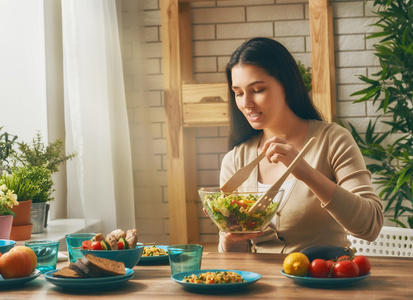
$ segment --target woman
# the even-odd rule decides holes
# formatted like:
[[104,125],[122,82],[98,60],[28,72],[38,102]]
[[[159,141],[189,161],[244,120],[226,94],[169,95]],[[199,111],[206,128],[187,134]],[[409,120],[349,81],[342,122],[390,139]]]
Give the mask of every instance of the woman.
[[366,168],[361,152],[348,130],[336,124],[323,121],[308,95],[298,67],[294,59],[287,49],[275,40],[264,38],[254,38],[244,43],[233,53],[226,69],[229,91],[230,130],[229,143],[231,151],[227,153],[222,162],[220,180],[221,186],[239,169],[254,159],[261,151],[266,151],[266,156],[242,186],[257,190],[264,190],[273,184],[282,174],[311,137],[316,137],[316,142],[292,172],[283,185],[285,192],[276,216],[270,225],[264,232],[256,234],[220,233],[219,251],[245,251],[291,253],[313,245],[333,245],[346,247],[351,244],[347,239],[347,233],[373,242],[378,235],[383,225],[382,205],[371,183],[371,174]]

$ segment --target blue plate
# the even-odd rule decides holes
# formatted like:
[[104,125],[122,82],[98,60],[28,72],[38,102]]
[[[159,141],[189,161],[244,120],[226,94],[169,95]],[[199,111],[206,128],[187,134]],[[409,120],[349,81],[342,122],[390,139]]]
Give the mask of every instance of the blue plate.
[[122,284],[130,280],[134,275],[134,270],[125,267],[126,274],[124,275],[96,278],[59,278],[53,277],[53,273],[59,270],[53,270],[49,271],[44,274],[45,279],[51,283],[57,286],[65,289],[76,290],[88,290],[86,291],[95,290],[102,290],[113,289],[118,287]]
[[16,242],[12,240],[1,239],[0,242],[0,253],[3,254],[7,252],[12,248],[15,246]]
[[321,287],[340,287],[350,285],[365,279],[370,276],[370,272],[367,275],[350,278],[314,278],[307,276],[303,277],[290,275],[286,274],[282,269],[281,274],[293,280],[296,284],[308,286]]
[[3,278],[0,274],[0,289],[5,288],[13,287],[22,285],[33,280],[38,277],[41,273],[39,270],[34,270],[30,276],[21,278],[7,279],[3,279]]
[[[165,262],[169,262],[169,260],[168,253],[167,255],[153,256],[141,256],[140,260],[138,263],[138,264],[142,262],[143,263],[148,264]],[[165,251],[167,251],[167,245],[155,245],[155,247],[162,249]],[[149,248],[154,246],[146,246],[143,248]]]
[[[176,274],[171,276],[171,279],[180,284],[189,289],[209,291],[228,291],[243,288],[248,286],[258,281],[262,277],[260,274],[251,272],[235,270],[206,269],[208,270],[201,270],[185,272]],[[193,274],[198,275],[201,273],[212,272],[216,272],[219,271],[223,272],[228,271],[237,273],[244,278],[245,282],[234,283],[216,284],[197,284],[193,283],[183,282],[184,276],[189,276]]]

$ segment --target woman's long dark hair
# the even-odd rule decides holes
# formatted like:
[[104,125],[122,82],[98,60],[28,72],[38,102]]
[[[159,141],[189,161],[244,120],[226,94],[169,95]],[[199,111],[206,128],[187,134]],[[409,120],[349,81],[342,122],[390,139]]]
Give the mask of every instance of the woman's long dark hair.
[[245,117],[236,105],[235,95],[232,89],[232,68],[237,65],[253,65],[262,68],[269,75],[275,78],[284,88],[286,96],[286,101],[291,110],[299,117],[303,119],[311,119],[320,120],[324,119],[314,105],[306,90],[304,82],[296,61],[287,49],[281,44],[273,39],[265,38],[253,38],[239,46],[232,55],[226,69],[226,74],[229,91],[229,112],[230,126],[228,146],[231,149],[236,146],[262,131],[253,129]]

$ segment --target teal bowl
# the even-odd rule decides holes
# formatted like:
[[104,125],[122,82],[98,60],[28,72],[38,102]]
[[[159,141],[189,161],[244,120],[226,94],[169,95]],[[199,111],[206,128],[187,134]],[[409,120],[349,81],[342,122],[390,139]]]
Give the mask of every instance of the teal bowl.
[[143,243],[137,243],[137,247],[133,249],[117,250],[81,250],[83,256],[87,254],[91,254],[97,257],[100,257],[124,263],[125,267],[132,269],[139,261],[142,255],[144,248]]
[[15,246],[16,242],[12,240],[8,240],[2,239],[0,241],[0,253],[3,254],[7,252],[12,248]]

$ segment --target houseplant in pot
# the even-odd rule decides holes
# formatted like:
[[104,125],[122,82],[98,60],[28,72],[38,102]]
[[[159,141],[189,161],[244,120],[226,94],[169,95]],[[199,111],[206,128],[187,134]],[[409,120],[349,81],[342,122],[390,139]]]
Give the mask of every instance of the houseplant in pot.
[[[26,173],[26,178],[37,182],[41,190],[37,195],[33,197],[32,208],[32,218],[47,220],[47,213],[50,201],[54,199],[52,196],[53,190],[54,192],[53,185],[52,174],[57,173],[61,164],[75,157],[75,153],[69,154],[65,154],[63,142],[59,139],[53,142],[51,142],[46,146],[43,141],[42,136],[39,131],[30,144],[24,142],[18,143],[17,151],[12,154],[14,166],[20,166],[27,167],[30,172]],[[43,232],[43,228],[39,229],[39,233]],[[43,222],[43,227],[45,227],[47,223]],[[44,213],[43,218],[41,215]]]
[[[385,214],[391,214],[390,220],[403,227],[413,228],[413,113],[412,109],[413,101],[413,53],[412,49],[413,41],[413,29],[412,0],[406,1],[375,0],[374,5],[380,8],[376,13],[380,19],[373,25],[378,27],[379,31],[366,37],[379,39],[378,43],[374,45],[376,55],[380,63],[379,71],[369,77],[363,76],[358,77],[368,86],[353,94],[362,97],[357,102],[373,101],[377,106],[378,117],[374,122],[370,122],[365,133],[360,135],[353,125],[349,124],[353,135],[364,156],[369,158],[372,162],[367,164],[367,168],[372,172],[374,181],[379,187],[379,195],[385,202]],[[376,129],[376,125],[381,123],[390,128],[388,132],[381,133]]]
[[14,206],[18,206],[19,204],[17,201],[17,195],[3,183],[0,178],[0,239],[9,239],[12,226],[12,222],[15,215],[12,209]]
[[[43,232],[44,217],[44,204],[51,199],[52,186],[53,184],[50,172],[48,169],[42,167],[22,166],[17,167],[12,167],[12,175],[3,175],[4,179],[7,185],[15,190],[17,195],[17,199],[21,205],[29,201],[31,204],[28,213],[28,220],[32,227],[32,233],[39,233]],[[43,207],[43,215],[37,218],[33,218],[33,211],[38,211],[39,207]]]
[[31,222],[31,211],[33,198],[40,192],[40,188],[37,182],[32,181],[24,177],[26,167],[20,167],[18,168],[13,168],[11,174],[5,172],[1,179],[3,183],[9,190],[13,190],[17,197],[19,205],[12,208],[12,210],[15,215],[10,237],[15,240],[22,240],[29,239],[31,235],[33,225]]

